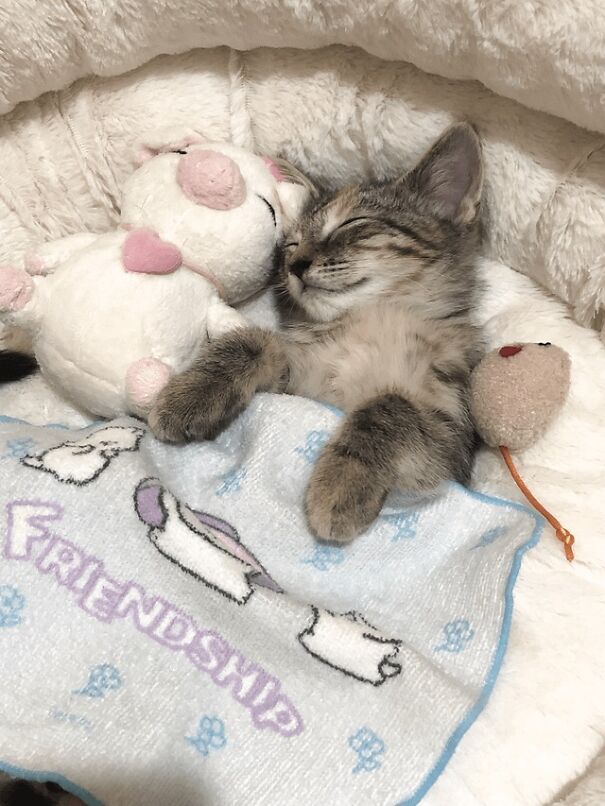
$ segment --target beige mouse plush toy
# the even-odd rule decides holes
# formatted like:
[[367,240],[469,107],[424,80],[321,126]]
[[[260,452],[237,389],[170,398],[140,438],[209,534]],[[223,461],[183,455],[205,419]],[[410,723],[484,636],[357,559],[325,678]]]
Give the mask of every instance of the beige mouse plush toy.
[[510,452],[526,450],[544,435],[563,407],[569,392],[571,363],[568,354],[560,348],[548,343],[518,344],[505,345],[487,354],[475,369],[471,379],[471,409],[479,435],[488,445],[500,450],[515,482],[528,500],[550,523],[564,546],[566,557],[570,562],[574,557],[573,550],[574,536],[566,529],[540,503],[523,482],[515,466]]

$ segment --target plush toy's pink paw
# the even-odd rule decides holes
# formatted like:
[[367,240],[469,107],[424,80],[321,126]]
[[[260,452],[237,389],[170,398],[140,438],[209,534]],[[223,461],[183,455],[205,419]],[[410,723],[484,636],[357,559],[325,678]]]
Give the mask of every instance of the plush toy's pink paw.
[[175,271],[182,263],[182,255],[178,247],[171,243],[162,240],[156,232],[148,228],[139,228],[129,232],[124,242],[122,252],[122,259],[124,267],[129,272],[153,274],[167,274]]
[[0,311],[19,311],[28,303],[32,296],[34,287],[32,279],[27,273],[20,269],[10,266],[0,266]]
[[35,252],[27,252],[24,257],[24,266],[27,272],[31,275],[43,275],[47,273],[47,268],[43,259],[40,255]]
[[138,360],[129,366],[126,377],[126,391],[129,401],[134,404],[137,409],[143,412],[149,411],[158,395],[167,383],[172,373],[171,368],[161,361],[151,357]]

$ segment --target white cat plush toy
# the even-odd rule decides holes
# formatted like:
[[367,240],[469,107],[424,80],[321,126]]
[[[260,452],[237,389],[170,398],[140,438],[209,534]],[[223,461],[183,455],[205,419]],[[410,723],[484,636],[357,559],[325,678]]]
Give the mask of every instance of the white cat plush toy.
[[183,371],[193,362],[198,346],[246,322],[230,305],[248,298],[265,286],[271,272],[276,247],[283,236],[285,222],[297,216],[308,192],[303,185],[286,178],[276,163],[231,145],[203,142],[195,132],[164,132],[146,140],[140,152],[140,166],[125,184],[119,228],[106,234],[79,233],[46,244],[25,259],[25,270],[11,266],[0,266],[0,322],[31,332],[35,356],[45,376],[72,400],[94,414],[110,417],[130,412],[144,417],[172,373]]

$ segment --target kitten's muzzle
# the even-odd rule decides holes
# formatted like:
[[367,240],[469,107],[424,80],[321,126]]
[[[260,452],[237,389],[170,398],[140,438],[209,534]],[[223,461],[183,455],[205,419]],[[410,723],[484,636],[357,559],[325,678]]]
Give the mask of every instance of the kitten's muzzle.
[[302,277],[305,271],[310,267],[312,263],[312,259],[305,257],[301,257],[292,262],[289,268],[290,273],[302,280]]

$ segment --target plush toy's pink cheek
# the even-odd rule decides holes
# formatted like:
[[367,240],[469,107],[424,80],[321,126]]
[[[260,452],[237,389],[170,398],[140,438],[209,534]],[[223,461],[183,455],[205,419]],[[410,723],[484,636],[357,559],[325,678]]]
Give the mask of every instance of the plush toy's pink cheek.
[[197,204],[218,210],[227,210],[235,208],[242,204],[246,196],[246,185],[237,164],[227,156],[218,152],[204,149],[193,151],[181,157],[177,170],[177,182],[187,197]]

